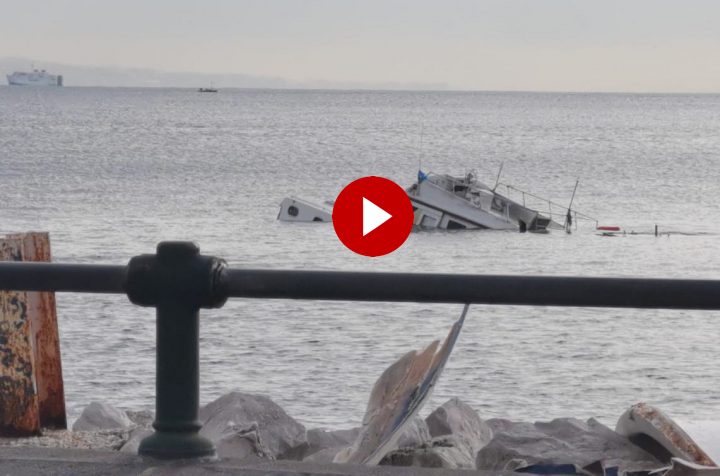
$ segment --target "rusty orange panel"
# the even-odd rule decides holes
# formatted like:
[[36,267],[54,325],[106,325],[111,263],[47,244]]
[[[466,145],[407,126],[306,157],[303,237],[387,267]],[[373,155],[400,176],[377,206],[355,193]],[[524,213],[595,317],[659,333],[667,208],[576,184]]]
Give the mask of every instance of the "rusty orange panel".
[[[0,435],[34,435],[40,433],[39,405],[34,372],[33,337],[28,313],[27,292],[0,291]],[[22,243],[16,239],[0,240],[0,260],[22,260]]]
[[[39,402],[40,425],[45,428],[63,429],[67,428],[58,326],[54,293],[27,292],[28,312],[33,340],[34,373]],[[22,261],[51,261],[50,237],[48,233],[31,232],[17,235],[9,235],[8,238],[19,240],[22,244]]]
[[650,436],[658,440],[661,444],[666,443],[670,446],[666,448],[675,456],[700,465],[712,467],[717,466],[715,462],[684,430],[665,414],[654,407],[645,403],[639,403],[631,406],[631,418],[647,421],[656,430],[663,436],[659,439],[654,434]]

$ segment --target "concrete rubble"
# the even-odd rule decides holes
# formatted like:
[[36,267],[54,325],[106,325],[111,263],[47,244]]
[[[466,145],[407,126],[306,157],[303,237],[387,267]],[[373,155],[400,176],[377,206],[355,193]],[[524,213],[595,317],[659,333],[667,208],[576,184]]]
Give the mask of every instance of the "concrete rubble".
[[[611,468],[617,468],[618,474],[628,471],[646,472],[671,465],[669,460],[659,459],[634,444],[627,438],[593,419],[585,421],[572,418],[563,418],[545,422],[525,423],[499,419],[483,420],[469,405],[454,397],[436,409],[424,420],[416,418],[397,440],[397,448],[385,455],[380,464],[385,465],[451,469],[474,469],[488,471],[575,471],[579,474],[603,474]],[[220,458],[276,460],[301,460],[315,464],[329,464],[338,452],[356,440],[360,429],[333,430],[307,429],[266,396],[232,392],[202,407],[200,413],[201,433],[215,442]],[[44,436],[32,438],[0,439],[0,446],[45,446],[119,450],[124,453],[136,453],[140,441],[152,432],[152,412],[126,412],[108,405],[93,402],[85,410],[71,431],[47,431]]]

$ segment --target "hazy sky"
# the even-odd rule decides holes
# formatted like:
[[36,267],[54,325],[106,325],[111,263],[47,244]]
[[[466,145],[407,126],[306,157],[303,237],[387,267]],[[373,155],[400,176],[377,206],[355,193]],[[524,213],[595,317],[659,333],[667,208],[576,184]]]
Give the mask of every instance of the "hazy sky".
[[615,91],[659,91],[720,92],[720,0],[444,0],[384,0],[380,1],[278,0],[231,1],[147,0],[0,0],[0,57],[21,57],[74,64],[143,67],[174,71],[240,73],[284,78],[295,81],[319,80],[323,81],[445,83],[449,88],[490,90]]

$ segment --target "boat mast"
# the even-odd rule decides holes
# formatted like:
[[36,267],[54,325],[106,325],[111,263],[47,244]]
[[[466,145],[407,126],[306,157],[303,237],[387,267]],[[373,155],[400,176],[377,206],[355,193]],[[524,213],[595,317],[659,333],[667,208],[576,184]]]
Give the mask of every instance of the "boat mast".
[[421,182],[420,175],[422,172],[422,162],[423,142],[424,128],[424,124],[425,123],[421,124],[421,128],[419,144],[418,153],[418,186]]
[[569,205],[567,209],[567,213],[565,218],[565,222],[564,226],[567,233],[570,233],[570,228],[572,224],[571,207],[574,200],[574,198],[579,183],[579,179],[576,179],[576,183],[573,191]]
[[501,162],[497,176],[495,185],[492,190],[494,192],[499,184],[499,182],[501,174],[504,164],[504,162]]

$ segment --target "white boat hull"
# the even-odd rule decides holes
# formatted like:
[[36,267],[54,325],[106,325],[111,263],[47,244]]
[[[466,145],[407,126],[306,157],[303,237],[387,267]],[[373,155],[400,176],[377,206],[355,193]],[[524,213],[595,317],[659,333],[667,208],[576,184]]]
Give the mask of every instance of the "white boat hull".
[[484,186],[473,187],[472,192],[464,190],[455,193],[448,190],[448,184],[443,177],[434,177],[411,186],[407,191],[415,212],[415,226],[422,229],[480,229],[530,231],[545,231],[551,221],[534,210],[525,207],[496,193]]
[[304,200],[294,197],[287,197],[281,202],[280,209],[277,220],[287,222],[332,222],[332,215],[330,211],[321,206],[313,204]]

